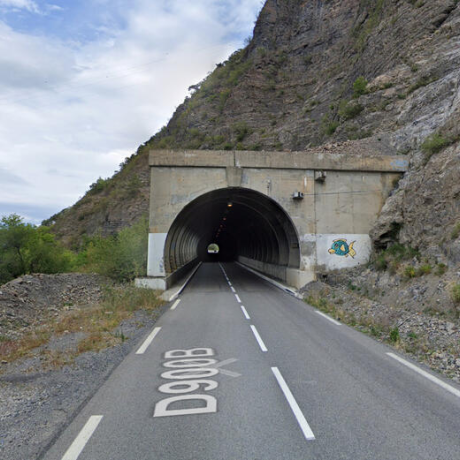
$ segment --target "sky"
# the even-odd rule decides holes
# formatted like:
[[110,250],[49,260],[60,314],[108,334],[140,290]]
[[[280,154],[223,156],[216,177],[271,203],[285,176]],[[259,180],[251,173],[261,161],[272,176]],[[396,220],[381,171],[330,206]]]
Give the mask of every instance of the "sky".
[[244,46],[245,39],[251,37],[255,20],[263,4],[260,0],[0,0],[0,217],[16,213],[28,222],[36,224],[76,202],[99,177],[110,177],[118,168],[121,162],[167,123],[176,108],[188,94],[188,87],[199,82],[234,51]]

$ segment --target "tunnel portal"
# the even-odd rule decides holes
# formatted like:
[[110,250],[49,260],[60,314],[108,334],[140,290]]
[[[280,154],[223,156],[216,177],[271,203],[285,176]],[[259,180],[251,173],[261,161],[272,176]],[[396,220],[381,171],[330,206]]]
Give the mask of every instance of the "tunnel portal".
[[[139,280],[138,285],[163,290],[167,289],[189,274],[200,261],[235,260],[244,265],[298,288],[315,279],[318,273],[322,274],[367,263],[372,249],[369,233],[386,199],[409,164],[406,157],[383,152],[381,143],[377,148],[361,143],[346,143],[336,154],[319,149],[302,152],[201,151],[186,150],[182,151],[159,150],[150,152],[150,215],[147,277]],[[220,247],[219,253],[209,253],[208,248],[213,242]]]
[[[196,259],[203,261],[229,261],[245,258],[276,266],[299,268],[300,258],[298,237],[293,224],[286,212],[272,199],[256,191],[243,188],[231,187],[210,192],[198,197],[186,206],[175,219],[167,236],[165,247],[165,268],[167,273],[173,273],[179,268]],[[218,254],[208,254],[208,248],[211,243],[216,243],[220,249]]]

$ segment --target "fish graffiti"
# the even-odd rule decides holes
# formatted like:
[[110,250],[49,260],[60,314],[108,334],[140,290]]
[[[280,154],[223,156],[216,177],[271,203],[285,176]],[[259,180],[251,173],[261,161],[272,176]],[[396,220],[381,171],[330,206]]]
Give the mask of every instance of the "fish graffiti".
[[331,247],[328,251],[331,254],[335,254],[335,255],[347,257],[350,256],[353,258],[356,256],[356,252],[353,247],[353,246],[356,241],[354,241],[349,244],[348,244],[346,239],[342,238],[343,239],[338,239],[334,240]]

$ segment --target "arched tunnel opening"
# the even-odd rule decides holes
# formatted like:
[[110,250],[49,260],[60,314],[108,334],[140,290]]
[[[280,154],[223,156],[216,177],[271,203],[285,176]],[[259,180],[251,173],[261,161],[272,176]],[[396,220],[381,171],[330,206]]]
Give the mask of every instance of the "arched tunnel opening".
[[[299,240],[294,226],[290,218],[280,205],[270,198],[253,190],[242,188],[224,188],[207,193],[197,198],[186,206],[175,219],[168,233],[165,248],[165,267],[167,273],[172,273],[193,260],[210,261],[222,261],[249,260],[281,267],[299,268],[300,262]],[[219,249],[215,252],[209,251],[209,247],[215,243]]]

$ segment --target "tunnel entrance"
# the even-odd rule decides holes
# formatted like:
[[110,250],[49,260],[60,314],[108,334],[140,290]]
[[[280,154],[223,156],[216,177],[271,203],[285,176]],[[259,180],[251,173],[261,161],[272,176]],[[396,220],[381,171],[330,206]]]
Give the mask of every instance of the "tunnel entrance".
[[[194,260],[209,261],[228,261],[237,260],[244,263],[283,267],[300,268],[300,253],[298,236],[291,219],[277,202],[257,191],[237,187],[216,190],[200,196],[186,206],[176,217],[167,235],[165,247],[165,268],[167,273],[172,273]],[[211,243],[215,243],[220,248],[216,254],[208,251]]]

